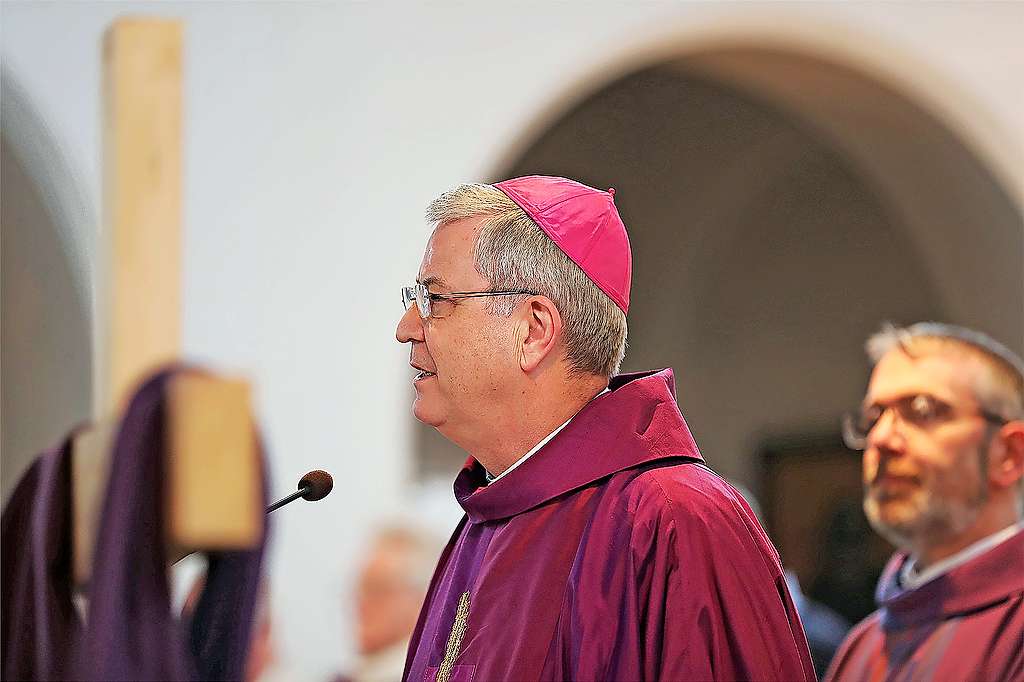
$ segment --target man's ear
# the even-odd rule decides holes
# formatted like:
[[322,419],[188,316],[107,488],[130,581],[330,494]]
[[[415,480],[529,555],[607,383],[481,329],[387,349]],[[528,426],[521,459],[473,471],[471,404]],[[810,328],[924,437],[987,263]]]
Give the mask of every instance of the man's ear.
[[1000,487],[1010,487],[1018,484],[1024,476],[1024,420],[1015,420],[1007,423],[1000,429],[997,435],[999,445],[994,450],[994,457],[990,457],[989,470],[990,480]]
[[536,369],[549,357],[554,358],[554,353],[562,335],[562,322],[561,317],[554,303],[545,296],[532,296],[524,302],[525,309],[523,313],[526,332],[521,342],[520,355],[520,364],[523,371],[530,372]]

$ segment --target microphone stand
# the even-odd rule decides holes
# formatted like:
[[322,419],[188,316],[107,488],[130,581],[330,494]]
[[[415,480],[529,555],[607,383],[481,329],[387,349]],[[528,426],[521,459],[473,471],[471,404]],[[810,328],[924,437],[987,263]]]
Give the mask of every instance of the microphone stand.
[[267,507],[266,514],[268,514],[285,505],[311,492],[312,486],[307,485],[300,488],[297,491],[286,497],[281,499]]
[[[297,499],[310,492],[312,486],[306,485],[290,495],[278,501],[267,507],[265,514],[268,514],[285,505]],[[169,553],[172,558],[169,563],[174,564],[186,557],[192,554],[196,550],[190,551],[184,551],[176,549],[172,549]]]

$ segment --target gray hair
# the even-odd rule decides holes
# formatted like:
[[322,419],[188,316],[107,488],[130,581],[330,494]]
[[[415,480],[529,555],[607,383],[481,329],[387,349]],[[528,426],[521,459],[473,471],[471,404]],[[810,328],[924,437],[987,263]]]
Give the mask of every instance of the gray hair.
[[[523,209],[497,188],[484,184],[465,184],[444,193],[430,204],[426,213],[427,220],[439,226],[469,217],[487,216],[474,246],[475,269],[490,282],[493,290],[525,289],[547,297],[555,304],[562,318],[566,357],[573,373],[609,377],[617,373],[625,354],[627,330],[626,315],[536,224]],[[497,297],[488,303],[493,314],[509,316],[523,297]]]
[[865,347],[870,358],[876,365],[890,350],[899,349],[910,357],[951,351],[967,354],[978,359],[985,370],[974,388],[976,397],[984,409],[1007,420],[1024,419],[1024,362],[1003,344],[980,332],[959,326],[934,322],[922,322],[903,328],[888,324],[867,340]]

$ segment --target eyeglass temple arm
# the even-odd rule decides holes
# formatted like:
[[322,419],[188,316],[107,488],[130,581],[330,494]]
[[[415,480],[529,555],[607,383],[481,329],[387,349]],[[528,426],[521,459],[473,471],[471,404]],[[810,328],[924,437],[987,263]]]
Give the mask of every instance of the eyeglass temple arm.
[[438,297],[443,299],[454,298],[491,297],[507,295],[535,295],[533,292],[521,290],[516,291],[475,292],[453,292],[445,294],[431,294],[431,296]]

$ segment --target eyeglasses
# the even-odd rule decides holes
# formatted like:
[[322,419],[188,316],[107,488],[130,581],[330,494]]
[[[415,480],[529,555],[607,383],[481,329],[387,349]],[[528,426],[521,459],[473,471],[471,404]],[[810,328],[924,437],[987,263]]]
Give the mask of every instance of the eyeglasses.
[[422,319],[443,317],[446,313],[435,303],[469,298],[502,296],[511,295],[535,295],[535,292],[524,290],[476,292],[452,292],[444,294],[431,293],[426,285],[418,284],[411,286],[402,287],[402,301],[404,310],[408,310],[415,301]]
[[978,416],[995,425],[1004,425],[1008,420],[998,415],[981,409],[968,413],[957,413],[953,406],[929,394],[914,394],[895,400],[885,405],[878,404],[869,406],[856,413],[845,414],[843,418],[843,440],[847,447],[856,450],[864,450],[867,445],[868,436],[885,413],[891,409],[903,424],[911,426],[919,430],[928,430],[959,417]]

